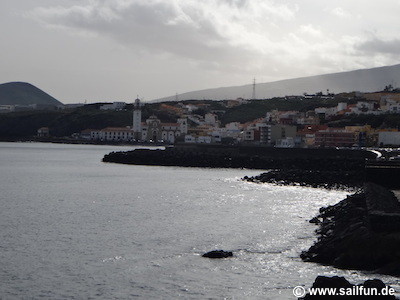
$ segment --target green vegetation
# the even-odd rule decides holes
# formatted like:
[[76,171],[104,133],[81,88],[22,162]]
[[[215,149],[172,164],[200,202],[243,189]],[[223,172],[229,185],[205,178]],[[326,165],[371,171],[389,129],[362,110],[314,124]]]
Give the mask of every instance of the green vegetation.
[[0,115],[0,137],[6,138],[15,137],[26,137],[36,135],[37,131],[40,127],[49,127],[51,135],[56,136],[69,136],[73,133],[89,128],[96,129],[100,129],[109,126],[126,126],[130,125],[131,115],[129,112],[119,112],[99,111],[74,110],[72,111],[30,111],[4,114]]
[[400,114],[392,114],[370,115],[356,115],[355,114],[339,118],[338,117],[331,121],[327,123],[330,127],[341,127],[354,125],[357,126],[370,125],[374,128],[400,128]]
[[[55,137],[70,136],[74,133],[78,133],[86,129],[101,129],[107,127],[123,127],[132,125],[132,104],[127,105],[125,109],[119,111],[99,110],[104,103],[96,103],[73,109],[50,111],[31,111],[7,113],[0,114],[0,139],[25,138],[35,136],[39,127],[49,127],[51,135]],[[296,110],[304,112],[319,107],[331,107],[336,106],[338,102],[345,102],[350,103],[355,102],[349,95],[344,98],[327,99],[318,97],[312,98],[299,97],[281,98],[276,98],[264,100],[254,100],[242,105],[231,107],[226,107],[227,102],[207,100],[191,100],[179,102],[185,104],[193,104],[200,108],[193,113],[204,116],[207,112],[216,111],[223,126],[230,122],[244,123],[265,116],[267,112],[275,109],[283,111]],[[348,125],[362,125],[369,124],[375,128],[400,128],[400,114],[385,114],[381,115],[354,115],[339,117],[326,123],[332,127],[342,127]],[[150,103],[143,106],[142,111],[142,121],[154,114],[163,122],[169,122],[174,123],[180,116],[179,111],[183,109],[175,102],[166,102],[162,103]]]
[[[29,111],[0,114],[0,138],[21,138],[33,136],[37,134],[37,130],[41,127],[50,127],[50,135],[58,137],[68,136],[86,129],[101,129],[107,127],[119,127],[132,126],[132,105],[128,105],[126,109],[120,111],[100,110],[99,107],[105,103],[99,104],[91,104],[79,108],[68,110],[46,111]],[[160,104],[151,104],[143,107],[142,116],[143,120],[147,119],[150,115],[154,114],[164,122],[175,122],[178,116],[159,109]]]
[[237,122],[244,123],[261,117],[265,117],[266,112],[276,109],[282,111],[298,111],[305,112],[311,110],[313,110],[318,107],[331,107],[336,106],[339,102],[346,101],[350,103],[354,102],[347,99],[336,98],[334,99],[327,99],[315,97],[315,98],[292,97],[290,98],[275,98],[263,100],[253,100],[248,104],[234,107],[228,110],[220,119],[223,125],[232,122]]

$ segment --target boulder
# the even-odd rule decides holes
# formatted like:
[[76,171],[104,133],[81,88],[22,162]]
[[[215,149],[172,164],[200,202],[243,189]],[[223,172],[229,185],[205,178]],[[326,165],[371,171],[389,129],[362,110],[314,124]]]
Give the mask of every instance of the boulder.
[[209,252],[208,252],[202,255],[202,257],[213,258],[221,258],[232,257],[233,255],[233,253],[229,251],[219,250],[214,250]]
[[316,224],[320,224],[322,222],[316,217],[312,218],[309,222],[310,223]]
[[[310,221],[318,225],[317,234],[319,239],[306,251],[302,252],[300,257],[305,261],[326,264],[345,269],[355,269],[373,271],[384,274],[399,276],[400,272],[400,230],[400,204],[390,191],[368,182],[362,191],[348,197],[335,205],[320,209],[320,214]],[[318,224],[317,219],[323,221]]]

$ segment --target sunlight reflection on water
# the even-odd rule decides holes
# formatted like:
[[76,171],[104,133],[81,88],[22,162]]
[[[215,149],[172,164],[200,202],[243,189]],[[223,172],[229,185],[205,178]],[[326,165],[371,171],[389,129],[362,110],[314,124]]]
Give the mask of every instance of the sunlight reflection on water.
[[[79,298],[128,299],[134,296],[156,299],[167,298],[255,298],[292,299],[292,287],[299,285],[310,286],[318,274],[345,275],[355,283],[370,277],[362,272],[345,271],[300,261],[299,253],[313,243],[315,226],[307,221],[316,215],[320,207],[336,203],[346,196],[347,192],[297,187],[286,187],[240,181],[243,176],[257,175],[262,171],[250,170],[131,166],[101,163],[101,156],[116,149],[109,146],[25,144],[0,143],[1,182],[2,186],[0,220],[2,245],[0,249],[1,279],[0,294],[6,298]],[[214,249],[234,250],[234,257],[218,261],[201,258],[201,254]],[[393,277],[382,276],[389,284],[398,283]]]

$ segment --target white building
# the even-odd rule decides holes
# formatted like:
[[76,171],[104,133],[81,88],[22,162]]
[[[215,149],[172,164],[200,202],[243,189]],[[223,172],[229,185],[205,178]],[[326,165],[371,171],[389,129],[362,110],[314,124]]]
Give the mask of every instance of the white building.
[[276,144],[275,145],[276,148],[294,148],[295,146],[295,141],[293,137],[288,137],[286,138],[277,140]]
[[400,113],[400,103],[396,101],[392,100],[388,100],[386,105],[385,108],[386,112],[393,113]]
[[389,108],[389,112],[392,113],[400,113],[400,104],[396,104],[394,105],[390,105]]
[[197,136],[197,137],[193,135],[186,135],[185,138],[185,143],[205,143],[209,144],[213,142],[213,138],[210,136]]
[[99,130],[92,130],[90,134],[92,140],[109,141],[134,141],[134,133],[130,127],[109,127]]
[[197,139],[197,143],[207,143],[207,144],[211,143],[211,140],[212,142],[211,136],[199,136]]
[[341,103],[338,103],[336,110],[337,112],[340,111],[347,109],[347,103],[343,102],[339,102]]
[[338,107],[336,106],[334,107],[325,108],[327,107],[321,107],[317,108],[314,110],[315,114],[321,116],[325,118],[329,118],[334,115],[338,112]]
[[238,122],[232,122],[225,125],[226,130],[231,131],[240,131],[240,123]]
[[211,133],[212,140],[217,143],[220,143],[222,141],[222,137],[221,132],[220,130],[213,130]]
[[388,145],[399,146],[400,144],[400,132],[396,131],[383,131],[378,133],[378,145]]
[[185,143],[196,143],[196,138],[194,136],[190,135],[185,135]]
[[198,107],[194,105],[189,104],[184,106],[187,110],[189,113],[190,113],[198,109]]
[[141,134],[139,138],[140,140],[150,142],[165,142],[174,143],[178,137],[182,135],[187,134],[188,128],[187,119],[185,118],[178,119],[178,123],[163,123],[154,115],[153,115],[147,119],[145,123],[141,123]]
[[193,122],[198,125],[203,125],[204,123],[204,121],[201,116],[195,115],[188,115],[187,118]]
[[326,107],[317,107],[319,108],[315,108],[314,112],[318,115],[325,114],[327,109]]
[[369,110],[374,110],[374,103],[369,101],[358,101],[356,105],[356,107],[362,111],[364,110],[368,111]]
[[187,134],[188,132],[188,123],[186,118],[179,118],[177,121],[177,122],[180,126],[180,130],[182,134]]
[[242,129],[241,128],[241,124],[238,122],[232,122],[227,124],[226,123],[225,128],[220,128],[220,134],[222,138],[228,138],[239,139],[241,134]]
[[206,113],[205,116],[204,120],[205,124],[214,125],[212,126],[217,126],[218,124],[218,118],[216,114],[210,113]]

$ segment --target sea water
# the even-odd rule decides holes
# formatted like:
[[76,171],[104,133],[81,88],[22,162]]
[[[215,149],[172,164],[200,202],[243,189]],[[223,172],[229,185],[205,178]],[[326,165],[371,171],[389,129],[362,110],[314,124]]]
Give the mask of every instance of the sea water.
[[[336,203],[347,196],[347,192],[301,187],[289,187],[243,182],[241,177],[260,174],[262,170],[190,168],[110,164],[101,162],[102,157],[109,152],[130,150],[134,147],[27,143],[0,143],[0,283],[0,295],[2,299],[206,299],[296,299],[291,292],[295,286],[310,286],[317,275],[343,275],[354,283],[377,277],[392,285],[398,285],[394,277],[373,275],[357,271],[346,271],[301,261],[299,254],[314,242],[316,226],[307,221],[318,213],[320,207]],[[217,260],[202,258],[202,254],[215,249],[234,251],[233,258]]]

